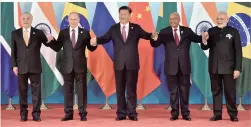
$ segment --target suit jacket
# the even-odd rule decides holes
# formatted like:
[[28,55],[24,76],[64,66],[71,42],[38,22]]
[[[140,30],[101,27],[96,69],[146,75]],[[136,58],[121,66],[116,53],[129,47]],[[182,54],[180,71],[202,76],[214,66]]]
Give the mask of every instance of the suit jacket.
[[166,75],[176,75],[178,72],[179,68],[178,64],[180,64],[180,68],[182,72],[184,75],[188,75],[191,73],[190,56],[189,57],[190,46],[191,42],[200,42],[202,41],[202,37],[195,34],[190,28],[182,26],[180,26],[180,42],[178,47],[173,36],[173,31],[171,26],[170,26],[161,30],[159,34],[158,39],[157,41],[151,40],[151,45],[154,47],[160,46],[162,44],[164,45],[165,51],[165,59],[164,70]]
[[140,38],[147,39],[147,40],[151,39],[151,33],[148,33],[143,30],[139,25],[133,23],[129,23],[129,27],[128,36],[126,42],[124,42],[122,37],[120,28],[120,23],[118,23],[110,27],[109,32],[107,32],[102,36],[97,38],[97,43],[99,44],[103,44],[107,43],[111,40],[112,40],[114,47],[114,69],[117,70],[123,70],[124,66],[125,67],[129,70],[138,70],[140,69],[139,62],[138,43]]
[[69,33],[70,28],[68,28],[61,31],[60,32],[57,40],[54,40],[51,44],[51,48],[58,52],[63,46],[63,50],[62,62],[59,63],[59,68],[60,72],[64,74],[68,74],[72,72],[73,68],[76,73],[86,73],[87,65],[87,61],[85,53],[86,46],[90,51],[94,51],[97,47],[95,46],[91,46],[90,43],[90,36],[89,31],[86,30],[81,28],[78,28],[78,38],[74,48],[73,48],[70,36],[70,31]]
[[204,51],[205,50],[209,49],[209,73],[214,74],[233,74],[233,71],[236,70],[241,71],[242,65],[242,49],[241,45],[240,36],[238,30],[229,26],[227,26],[222,29],[221,29],[217,27],[210,28],[208,31],[209,35],[209,39],[207,41],[207,45],[202,44],[201,47]]
[[40,57],[40,50],[42,42],[45,46],[49,46],[49,43],[47,43],[47,38],[42,31],[31,27],[30,36],[28,46],[26,46],[23,36],[23,32],[22,28],[12,31],[12,35],[11,40],[12,38],[11,52],[11,56],[12,68],[14,67],[18,67],[18,72],[19,74],[32,73],[41,73],[42,71],[42,69]]

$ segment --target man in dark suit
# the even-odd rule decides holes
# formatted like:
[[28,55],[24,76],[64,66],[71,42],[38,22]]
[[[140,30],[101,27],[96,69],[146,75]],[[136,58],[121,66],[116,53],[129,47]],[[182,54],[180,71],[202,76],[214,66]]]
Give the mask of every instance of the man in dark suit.
[[[136,89],[138,76],[139,64],[138,44],[140,38],[147,39],[147,40],[151,39],[152,34],[144,31],[139,25],[129,22],[130,15],[132,11],[128,6],[122,6],[119,10],[119,16],[120,22],[112,26],[107,33],[100,37],[91,39],[91,43],[92,45],[108,43],[112,39],[114,46],[114,54],[115,52],[114,61],[114,66],[116,83],[117,101],[118,108],[117,109],[117,116],[115,120],[117,121],[126,119],[127,114],[130,120],[137,121],[137,115],[136,108],[137,98]],[[125,89],[127,89],[127,103],[126,105],[125,93]]]
[[213,106],[214,116],[209,120],[212,121],[222,120],[222,91],[223,87],[222,82],[223,81],[227,108],[231,121],[238,121],[237,115],[238,113],[236,105],[236,80],[239,76],[241,71],[242,65],[242,49],[241,45],[240,36],[238,30],[227,25],[228,17],[226,12],[220,12],[217,17],[216,22],[217,20],[217,26],[209,29],[207,34],[207,37],[209,33],[209,37],[207,41],[203,41],[203,45],[202,43],[201,47],[204,51],[205,50],[209,49],[209,71],[211,82],[211,89],[213,96]]
[[63,121],[73,120],[73,106],[74,84],[74,78],[76,82],[75,87],[78,97],[78,108],[81,122],[82,121],[86,121],[87,119],[86,117],[87,113],[86,109],[87,105],[87,86],[86,82],[87,64],[87,60],[85,55],[85,51],[86,47],[91,51],[93,51],[98,47],[94,46],[90,46],[90,36],[89,31],[86,30],[82,28],[78,27],[80,20],[79,14],[75,12],[71,12],[73,13],[70,13],[68,19],[70,27],[61,31],[60,32],[57,41],[53,41],[51,45],[53,46],[51,46],[54,50],[58,52],[63,46],[63,56],[62,63],[60,63],[60,71],[63,75],[64,81],[64,107],[65,117],[60,120]]
[[179,25],[180,19],[180,17],[178,13],[174,12],[175,13],[170,14],[169,21],[171,26],[165,28],[161,30],[158,36],[153,39],[155,40],[151,40],[151,44],[153,47],[157,47],[163,44],[165,49],[165,65],[164,69],[168,85],[168,87],[170,95],[170,101],[172,110],[171,112],[171,116],[170,120],[177,120],[179,115],[179,101],[180,99],[181,107],[181,113],[184,119],[188,121],[192,120],[191,119],[190,116],[190,112],[188,107],[189,105],[189,92],[191,84],[190,83],[190,77],[191,69],[189,51],[191,42],[200,42],[202,41],[202,37],[195,34],[190,28],[182,26]]
[[15,30],[12,32],[11,59],[13,72],[18,76],[18,90],[19,94],[20,112],[21,120],[22,122],[27,121],[28,113],[27,95],[28,89],[28,78],[30,79],[31,83],[32,96],[33,110],[32,112],[33,120],[38,122],[42,120],[40,118],[41,110],[40,112],[41,100],[41,89],[40,78],[42,70],[40,56],[40,50],[42,42],[45,46],[49,46],[49,43],[46,43],[53,39],[51,35],[46,37],[43,32],[43,31],[31,27],[32,20],[33,18],[31,14],[29,13],[24,13],[21,17],[22,28]]

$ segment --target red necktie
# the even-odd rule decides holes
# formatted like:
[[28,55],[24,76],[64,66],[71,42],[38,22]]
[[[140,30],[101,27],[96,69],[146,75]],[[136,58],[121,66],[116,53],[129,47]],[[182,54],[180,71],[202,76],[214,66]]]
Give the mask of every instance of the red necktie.
[[123,26],[122,29],[122,36],[125,44],[126,40],[126,35],[125,26]]
[[179,39],[178,35],[176,31],[178,30],[176,29],[174,29],[174,38],[177,45],[178,47],[179,45]]
[[73,49],[75,46],[75,42],[76,44],[75,39],[75,29],[72,29],[72,38],[71,38]]

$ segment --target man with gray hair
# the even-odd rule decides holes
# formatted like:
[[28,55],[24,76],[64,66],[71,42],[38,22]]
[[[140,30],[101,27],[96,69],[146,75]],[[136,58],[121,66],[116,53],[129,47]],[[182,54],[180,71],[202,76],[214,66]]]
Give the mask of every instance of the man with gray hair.
[[28,109],[27,111],[28,105],[27,101],[28,83],[28,79],[30,79],[31,84],[32,98],[33,110],[32,112],[33,120],[38,122],[41,121],[40,115],[41,113],[40,107],[41,105],[41,78],[42,69],[40,57],[40,50],[42,42],[45,46],[50,46],[50,42],[53,38],[50,34],[46,37],[43,31],[36,29],[31,26],[33,18],[31,14],[26,12],[24,13],[23,13],[20,20],[21,20],[22,28],[12,31],[12,37],[11,35],[12,42],[11,49],[11,60],[13,72],[18,76],[18,86],[19,100],[20,110],[21,122],[24,122],[28,120]]
[[94,51],[97,47],[96,46],[92,46],[90,45],[90,41],[91,37],[90,36],[89,31],[79,27],[80,18],[78,13],[74,12],[72,12],[71,14],[70,12],[68,19],[70,27],[60,31],[59,35],[57,40],[52,42],[52,47],[55,51],[59,52],[63,46],[63,58],[61,63],[60,64],[60,69],[59,69],[63,76],[64,80],[64,107],[65,117],[60,120],[63,121],[73,120],[73,106],[74,84],[74,80],[75,82],[75,89],[77,93],[78,103],[78,108],[81,122],[82,121],[86,121],[87,111],[86,112],[87,102],[87,88],[86,81],[87,65],[87,61],[85,53],[86,46],[90,51]]
[[[242,68],[242,49],[241,45],[240,36],[238,30],[227,25],[229,19],[226,12],[219,12],[216,20],[217,22],[217,26],[209,29],[208,32],[204,33],[208,40],[204,40],[201,46],[202,49],[205,50],[209,49],[209,71],[211,82],[211,89],[213,96],[213,108],[214,116],[209,120],[212,121],[222,120],[222,93],[223,87],[224,90],[226,101],[227,110],[231,121],[237,122],[238,120],[237,115],[238,113],[236,105],[236,80],[239,76]],[[223,80],[223,85],[222,83]],[[223,86],[224,83],[224,87]]]
[[180,15],[176,12],[171,13],[169,18],[170,26],[165,28],[161,30],[158,36],[151,40],[151,44],[153,47],[157,47],[163,44],[165,49],[165,65],[164,69],[170,95],[170,102],[172,110],[171,111],[171,116],[170,120],[173,121],[178,119],[179,113],[179,102],[181,105],[181,113],[184,120],[191,121],[189,107],[189,92],[191,84],[190,83],[190,76],[191,70],[189,53],[191,42],[202,42],[202,37],[195,34],[190,28],[179,25],[180,21]]

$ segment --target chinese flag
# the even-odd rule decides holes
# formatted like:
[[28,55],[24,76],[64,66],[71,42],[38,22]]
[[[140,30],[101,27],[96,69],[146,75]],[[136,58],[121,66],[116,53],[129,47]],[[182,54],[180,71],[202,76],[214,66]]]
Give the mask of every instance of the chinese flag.
[[[151,48],[150,41],[148,40],[140,39],[139,44],[138,51],[139,49],[140,67],[137,85],[137,96],[138,100],[142,99],[150,93],[160,85],[160,81],[155,72],[153,66],[154,50],[152,46]],[[148,2],[131,2],[130,1],[129,6],[132,10],[131,21],[133,23],[139,24],[142,28],[143,29],[148,32],[152,32],[154,31],[154,27],[153,23],[150,9],[149,4]]]

